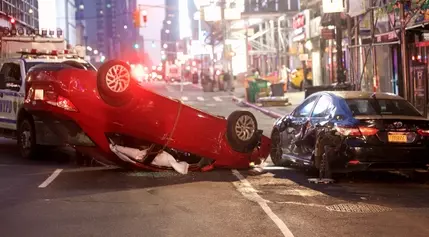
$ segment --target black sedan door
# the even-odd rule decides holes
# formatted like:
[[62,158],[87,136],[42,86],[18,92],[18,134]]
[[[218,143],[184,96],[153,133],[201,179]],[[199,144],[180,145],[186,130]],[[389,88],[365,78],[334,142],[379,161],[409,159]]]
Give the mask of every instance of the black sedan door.
[[283,132],[282,137],[283,141],[282,142],[282,146],[283,153],[287,153],[294,152],[290,150],[291,148],[291,138],[293,141],[293,136],[295,139],[299,139],[300,133],[305,125],[309,122],[310,116],[317,101],[319,97],[317,94],[308,98],[300,105],[296,108],[289,118],[288,121],[287,129]]

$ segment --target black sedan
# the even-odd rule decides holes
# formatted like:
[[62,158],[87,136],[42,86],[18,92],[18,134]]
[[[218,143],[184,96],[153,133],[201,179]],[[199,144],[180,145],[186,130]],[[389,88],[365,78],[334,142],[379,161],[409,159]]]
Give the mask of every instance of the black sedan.
[[377,170],[404,170],[429,169],[429,120],[421,115],[410,103],[401,97],[387,93],[374,93],[355,91],[342,91],[328,92],[324,91],[313,94],[304,100],[292,113],[277,120],[271,133],[272,145],[271,158],[275,165],[286,166],[293,164],[312,166],[319,170],[322,178],[329,178],[332,173],[340,173],[354,171]]

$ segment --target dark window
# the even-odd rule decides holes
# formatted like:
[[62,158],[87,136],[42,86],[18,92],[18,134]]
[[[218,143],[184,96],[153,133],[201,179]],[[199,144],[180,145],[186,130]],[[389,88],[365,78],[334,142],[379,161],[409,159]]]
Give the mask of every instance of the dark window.
[[20,65],[17,63],[5,63],[2,68],[0,72],[0,73],[4,74],[5,78],[9,80],[12,80],[21,81],[21,76]]
[[308,98],[298,107],[296,109],[293,116],[296,117],[307,117],[309,116],[314,105],[318,97],[319,96],[313,96]]
[[392,115],[413,116],[422,116],[409,102],[405,100],[389,99],[349,99],[345,100],[354,116],[363,115]]
[[332,102],[331,98],[329,96],[323,95],[318,101],[313,111],[312,116],[313,117],[325,117],[329,115]]

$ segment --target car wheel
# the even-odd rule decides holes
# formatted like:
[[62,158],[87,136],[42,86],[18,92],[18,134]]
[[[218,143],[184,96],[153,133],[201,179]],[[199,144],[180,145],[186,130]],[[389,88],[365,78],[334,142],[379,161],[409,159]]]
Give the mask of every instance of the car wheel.
[[257,121],[253,114],[248,111],[235,111],[231,113],[227,120],[227,132],[226,136],[233,150],[238,152],[245,153],[250,152],[257,146],[259,137],[258,132]]
[[97,88],[104,101],[109,104],[109,101],[105,99],[107,98],[118,100],[123,100],[129,97],[129,92],[133,82],[129,65],[124,62],[117,60],[110,60],[102,65],[99,70],[97,74]]
[[281,156],[283,155],[282,148],[282,143],[280,131],[278,129],[274,129],[271,135],[271,139],[272,143],[270,155],[272,162],[277,166],[288,166],[292,163],[291,162]]
[[32,120],[28,118],[24,118],[19,122],[18,127],[17,141],[19,150],[22,157],[28,159],[32,159],[36,157],[37,153],[36,137],[34,124]]
[[329,162],[332,157],[333,148],[331,148],[327,146],[325,146],[323,154],[320,161],[319,174],[319,178],[322,179],[328,179],[332,178],[332,174],[330,164],[330,162]]

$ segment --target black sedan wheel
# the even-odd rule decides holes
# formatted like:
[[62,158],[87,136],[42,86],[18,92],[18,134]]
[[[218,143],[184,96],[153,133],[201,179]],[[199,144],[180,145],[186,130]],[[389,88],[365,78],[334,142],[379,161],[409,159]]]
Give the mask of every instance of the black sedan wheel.
[[270,156],[273,163],[277,166],[288,166],[292,163],[290,161],[282,157],[283,156],[282,145],[281,135],[278,129],[274,129],[271,135],[271,139],[272,143]]

